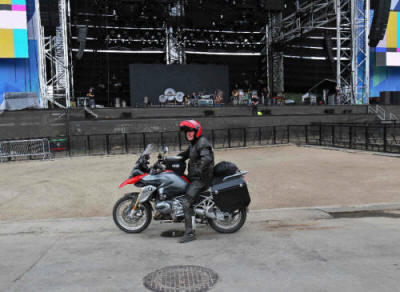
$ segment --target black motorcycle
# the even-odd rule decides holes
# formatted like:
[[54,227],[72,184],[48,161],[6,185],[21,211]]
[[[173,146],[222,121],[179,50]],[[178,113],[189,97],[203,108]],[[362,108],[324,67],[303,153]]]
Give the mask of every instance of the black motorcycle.
[[[113,219],[117,226],[122,230],[128,233],[138,233],[146,229],[152,220],[154,210],[157,211],[157,216],[161,221],[184,222],[184,216],[182,202],[187,187],[190,181],[184,174],[186,163],[180,156],[166,156],[168,148],[158,155],[158,160],[153,166],[149,167],[151,150],[152,146],[148,145],[137,161],[128,179],[123,182],[120,187],[131,184],[141,188],[140,192],[127,193],[115,203],[113,210]],[[197,223],[208,223],[215,231],[223,233],[232,233],[237,231],[245,224],[250,198],[244,175],[248,172],[230,168],[222,169],[221,163],[214,168],[214,179],[211,187],[200,194],[194,204],[194,208]]]

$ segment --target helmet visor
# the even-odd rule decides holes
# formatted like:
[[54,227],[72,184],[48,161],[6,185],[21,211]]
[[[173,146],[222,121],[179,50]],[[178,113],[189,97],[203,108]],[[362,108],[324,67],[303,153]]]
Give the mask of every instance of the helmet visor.
[[182,126],[181,125],[180,130],[186,132],[195,131],[195,129],[191,127],[187,126]]

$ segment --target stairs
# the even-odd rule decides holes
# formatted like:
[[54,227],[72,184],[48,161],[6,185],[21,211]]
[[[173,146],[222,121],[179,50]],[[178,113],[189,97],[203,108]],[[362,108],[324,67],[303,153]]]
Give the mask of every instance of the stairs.
[[398,116],[391,112],[386,112],[386,110],[382,107],[378,105],[372,106],[374,105],[369,105],[368,108],[368,113],[371,114],[375,114],[381,122],[381,123],[386,124],[391,124],[394,122],[399,122],[400,120]]

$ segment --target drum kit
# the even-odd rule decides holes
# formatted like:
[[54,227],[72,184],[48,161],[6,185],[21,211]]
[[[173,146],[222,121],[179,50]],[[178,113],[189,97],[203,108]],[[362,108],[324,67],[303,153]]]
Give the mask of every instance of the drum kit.
[[161,104],[170,103],[176,103],[174,102],[182,103],[184,100],[184,93],[180,91],[176,92],[173,88],[167,88],[164,92],[164,94],[159,96],[159,100]]
[[[173,88],[167,88],[162,95],[159,96],[159,100],[161,104],[162,105],[171,104],[175,105],[178,104],[182,104],[187,101],[184,100],[185,95],[184,92],[180,91],[176,92]],[[214,103],[214,95],[208,95],[200,93],[197,99],[190,98],[188,101],[192,106],[212,106]],[[222,93],[221,91],[218,95],[221,99],[219,103],[222,102]]]

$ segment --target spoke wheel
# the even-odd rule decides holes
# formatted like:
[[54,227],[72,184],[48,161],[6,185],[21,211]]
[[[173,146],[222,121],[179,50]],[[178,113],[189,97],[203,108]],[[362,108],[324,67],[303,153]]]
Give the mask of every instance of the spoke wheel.
[[136,211],[132,210],[132,206],[133,202],[136,198],[133,199],[129,197],[124,197],[119,200],[115,203],[113,210],[113,218],[116,225],[122,230],[128,233],[139,233],[147,228],[151,221],[152,217],[151,205],[147,202],[143,204],[138,204]]
[[230,213],[231,216],[228,217],[223,220],[213,219],[209,218],[208,221],[211,227],[218,232],[223,233],[233,233],[237,231],[242,227],[246,220],[247,214],[246,210],[247,209],[243,208]]

